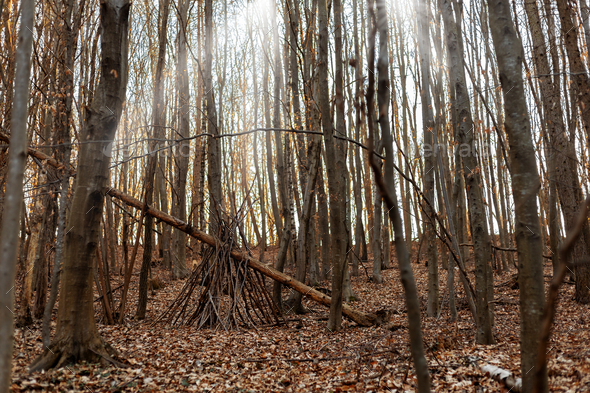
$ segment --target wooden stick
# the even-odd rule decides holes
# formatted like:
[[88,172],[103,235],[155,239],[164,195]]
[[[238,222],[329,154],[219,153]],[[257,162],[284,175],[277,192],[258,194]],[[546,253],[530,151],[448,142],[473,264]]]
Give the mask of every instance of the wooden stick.
[[[491,244],[491,247],[496,250],[510,252],[516,252],[518,251],[517,248],[508,248],[497,246],[493,244]],[[460,246],[465,246],[472,247],[475,246],[471,243],[461,243]],[[552,256],[543,254],[545,255],[542,256],[547,259],[552,259]]]

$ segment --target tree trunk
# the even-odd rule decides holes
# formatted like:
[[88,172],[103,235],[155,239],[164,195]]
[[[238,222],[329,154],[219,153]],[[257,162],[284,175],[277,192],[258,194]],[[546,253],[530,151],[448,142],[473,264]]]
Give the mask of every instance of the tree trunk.
[[[581,124],[586,134],[587,139],[590,143],[590,81],[578,45],[578,31],[572,19],[574,1],[570,2],[563,0],[557,0],[557,6],[560,17],[562,31],[564,31],[565,43],[572,83],[572,91],[575,95],[581,118]],[[576,213],[581,203],[584,199],[581,193],[581,188],[577,186],[578,180],[576,169],[576,159],[568,159],[568,157],[576,157],[573,137],[569,142],[566,135],[559,133],[555,139],[556,149],[567,149],[556,158],[558,171],[568,172],[562,188],[571,188],[559,196],[565,220],[566,229],[570,229],[575,221]],[[590,267],[586,264],[575,264],[574,268],[575,278],[575,300],[585,304],[590,302]],[[589,255],[588,248],[590,244],[590,228],[587,223],[582,230],[582,235],[576,244],[571,258],[575,262],[583,259]]]
[[[208,184],[210,203],[210,214],[209,227],[214,236],[217,235],[217,228],[215,223],[221,216],[224,204],[221,185],[221,140],[216,137],[209,138],[208,155]],[[213,49],[213,0],[205,0],[205,24],[206,28],[205,37],[205,66],[204,73],[207,114],[207,133],[214,135],[219,135],[217,113],[213,94],[212,73]]]
[[[334,130],[330,113],[330,104],[328,82],[328,16],[326,0],[319,0],[318,7],[319,36],[318,44],[319,106],[324,137],[327,177],[329,193],[331,239],[332,281],[332,295],[328,327],[332,331],[338,331],[341,327],[343,293],[342,288],[346,260],[347,230],[345,226],[346,220],[346,179],[347,175],[345,157],[345,146],[343,141],[334,139]],[[342,46],[341,31],[341,0],[334,0],[334,11],[336,66],[336,110],[343,113],[341,50]],[[343,121],[337,122],[337,127],[343,127]],[[343,128],[338,129],[341,133]]]
[[[417,4],[418,43],[420,54],[421,72],[421,92],[424,141],[424,178],[425,196],[429,202],[427,211],[424,213],[434,218],[434,194],[435,182],[434,176],[436,172],[435,165],[433,140],[434,122],[430,92],[430,59],[429,8],[427,0],[422,0]],[[439,294],[438,263],[434,220],[426,219],[424,233],[427,250],[428,276],[428,290],[427,315],[431,317],[436,316],[439,310]]]
[[[470,100],[465,81],[463,57],[463,49],[461,39],[460,20],[455,21],[450,3],[443,0],[442,5],[442,10],[446,33],[446,42],[451,64],[449,71],[452,87],[455,91],[457,106],[457,132],[459,145],[458,149],[462,164],[461,168],[467,190],[471,229],[471,233],[474,245],[475,269],[476,281],[475,287],[476,301],[477,325],[476,340],[478,344],[490,344],[494,342],[488,298],[488,269],[490,269],[490,260],[491,246],[481,185],[481,173],[476,154],[474,139],[474,125],[471,114]],[[460,15],[458,8],[455,12]]]
[[[178,77],[180,133],[180,138],[188,138],[190,134],[190,104],[189,81],[187,59],[187,21],[189,2],[188,0],[183,0],[179,5],[179,21],[178,54],[177,77]],[[182,141],[179,147],[178,152],[175,180],[176,198],[176,213],[179,219],[186,221],[186,181],[188,170],[190,151],[190,141]],[[174,231],[174,243],[175,249],[173,263],[173,276],[178,279],[186,277],[189,273],[186,263],[186,254],[187,236],[183,232]]]
[[[281,221],[282,231],[279,235],[279,246],[275,268],[282,273],[288,256],[289,245],[292,238],[291,205],[291,191],[288,185],[287,173],[289,153],[289,139],[286,135],[284,139],[279,131],[275,131],[276,165],[277,181],[278,185],[280,209],[280,215],[274,219]],[[280,117],[280,108],[281,104],[280,99],[282,74],[280,46],[278,27],[276,23],[272,23],[272,29],[274,49],[273,51],[275,64],[274,71],[274,87],[273,117],[272,124],[275,129],[280,128],[281,124]],[[280,282],[275,281],[273,285],[273,299],[280,309],[282,309],[281,284]],[[271,20],[276,20],[276,8],[273,3],[271,14]]]
[[[380,48],[378,64],[379,76],[378,93],[379,125],[382,129],[385,149],[385,177],[382,176],[375,157],[372,153],[374,136],[372,111],[368,111],[369,139],[369,160],[378,181],[379,190],[388,208],[389,215],[395,234],[396,251],[402,284],[404,288],[410,339],[410,347],[418,383],[418,392],[423,393],[430,392],[430,380],[427,363],[424,353],[420,317],[420,309],[416,284],[411,268],[410,261],[403,233],[402,221],[397,204],[396,189],[392,180],[385,183],[384,179],[394,180],[393,163],[393,149],[388,116],[386,107],[389,103],[389,91],[390,85],[389,76],[387,72],[389,59],[387,48],[388,22],[385,1],[377,0],[377,23],[370,36],[368,48],[368,58],[369,78],[366,96],[368,109],[373,106],[374,98],[374,54],[376,29],[380,32],[379,42],[385,46]],[[369,0],[369,11],[373,15],[373,2]]]
[[3,205],[5,209],[1,224],[0,251],[2,263],[0,263],[0,285],[3,289],[0,293],[0,393],[6,393],[10,392],[13,350],[14,328],[14,286],[18,245],[18,233],[19,221],[23,204],[23,183],[24,173],[27,156],[27,120],[29,96],[29,81],[31,70],[31,60],[33,33],[27,26],[34,26],[35,3],[31,0],[22,0],[21,5],[21,27],[19,33],[16,57],[16,67],[15,84],[12,114],[9,159],[5,197]]
[[[510,161],[512,172],[513,195],[515,204],[516,236],[519,266],[521,365],[523,380],[523,392],[531,392],[535,373],[528,373],[536,365],[536,355],[540,332],[539,328],[544,304],[543,251],[536,199],[540,184],[536,163],[522,76],[522,60],[524,56],[522,45],[515,32],[510,9],[509,2],[498,2],[490,0],[488,4],[489,10],[489,24],[497,57],[499,74],[503,92],[505,111],[505,127],[510,147]],[[542,391],[547,391],[547,377],[545,376]]]
[[126,0],[105,0],[100,4],[102,33],[101,42],[101,77],[80,133],[81,142],[93,142],[80,144],[78,169],[70,216],[68,221],[72,228],[67,234],[61,285],[61,293],[56,334],[51,344],[31,366],[31,370],[41,370],[83,360],[92,361],[108,359],[110,346],[104,343],[97,330],[94,318],[92,281],[104,196],[104,191],[108,177],[109,159],[113,141],[125,98],[127,79],[128,22],[130,3]]
[[[152,113],[153,129],[152,134],[154,139],[161,139],[163,137],[162,132],[165,121],[165,106],[163,92],[164,84],[163,75],[165,63],[165,56],[167,41],[167,27],[169,11],[169,4],[170,0],[161,0],[159,14],[159,48],[155,74],[154,94],[153,99]],[[152,217],[146,215],[144,225],[144,238],[142,264],[140,272],[138,302],[135,318],[141,320],[145,318],[147,306],[149,270],[151,266],[153,248],[153,231],[154,221]],[[159,155],[156,151],[158,150],[158,143],[154,140],[150,143],[150,153],[148,160],[145,177],[144,201],[150,206],[154,200],[154,183],[158,159]],[[124,316],[124,309],[121,310],[120,321]]]

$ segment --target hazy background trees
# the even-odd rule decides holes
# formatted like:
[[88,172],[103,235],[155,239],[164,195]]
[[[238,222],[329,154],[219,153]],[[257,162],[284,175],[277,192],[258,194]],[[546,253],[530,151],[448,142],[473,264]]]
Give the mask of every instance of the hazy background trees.
[[[506,271],[518,274],[521,291],[523,348],[522,366],[534,364],[535,326],[543,306],[543,264],[557,265],[558,245],[576,220],[588,188],[588,150],[590,138],[590,83],[587,76],[588,25],[585,5],[570,1],[517,1],[510,7],[472,1],[363,2],[334,0],[229,2],[225,1],[136,1],[129,15],[129,43],[118,62],[106,57],[103,8],[114,2],[42,0],[35,5],[31,86],[27,123],[28,145],[46,156],[29,157],[24,175],[24,200],[18,223],[19,324],[51,316],[61,261],[65,279],[78,235],[88,254],[82,297],[96,289],[110,294],[109,274],[130,276],[135,256],[141,256],[140,300],[134,316],[145,317],[151,263],[162,263],[175,278],[184,278],[200,255],[200,244],[141,211],[131,211],[108,197],[104,203],[96,197],[96,216],[79,218],[85,203],[75,201],[81,183],[97,175],[93,190],[111,186],[214,235],[224,228],[220,220],[245,206],[247,217],[239,226],[239,246],[307,283],[331,288],[333,302],[328,327],[337,331],[341,325],[341,303],[354,301],[349,277],[367,274],[376,284],[383,281],[381,270],[392,266],[393,248],[403,273],[412,273],[402,258],[429,271],[426,317],[457,316],[455,297],[464,297],[476,327],[474,336],[479,344],[494,343],[494,277]],[[18,22],[24,15],[18,0],[0,2],[1,33],[0,84],[1,137],[0,156],[0,216],[4,222],[7,211],[9,137],[13,137]],[[104,296],[101,307],[109,324],[131,317],[126,301],[129,281],[117,306],[113,295]],[[584,264],[571,269],[578,303],[588,303],[590,272]],[[275,282],[273,299],[287,311],[304,312],[299,293],[287,293]],[[572,254],[574,262],[587,259],[590,230],[586,224]],[[96,102],[116,100],[99,114],[112,128],[98,140]],[[400,214],[396,217],[378,184],[383,183]],[[371,167],[368,150],[372,131],[376,170]],[[374,97],[368,98],[369,78],[376,72]],[[109,77],[119,82],[113,87],[103,85]],[[376,50],[374,65],[369,64],[371,50]],[[499,26],[510,32],[500,37]],[[128,91],[119,91],[124,80]],[[462,284],[455,292],[455,278]]]

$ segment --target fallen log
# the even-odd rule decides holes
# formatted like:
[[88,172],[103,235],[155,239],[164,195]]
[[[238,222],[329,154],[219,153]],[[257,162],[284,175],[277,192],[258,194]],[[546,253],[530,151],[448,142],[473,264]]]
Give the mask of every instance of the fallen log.
[[484,374],[488,374],[492,379],[503,385],[509,392],[520,393],[522,390],[522,378],[517,378],[509,371],[493,365],[487,363],[481,366],[479,364],[479,360],[483,360],[475,356],[467,356],[466,359],[471,365],[481,370]]
[[482,372],[489,374],[491,378],[502,384],[504,384],[505,388],[512,392],[517,393],[521,392],[522,388],[522,379],[514,377],[511,372],[493,365],[487,364],[481,367]]
[[[289,287],[310,298],[314,301],[329,307],[331,302],[330,297],[306,285],[262,262],[255,259],[236,249],[231,251],[231,257],[239,261],[246,261],[250,267],[288,287]],[[146,210],[146,213],[168,224],[211,246],[216,247],[216,239],[212,236],[193,227],[175,217],[149,206]],[[374,314],[368,314],[358,311],[343,303],[342,310],[344,315],[359,325],[364,326],[370,326],[386,322]],[[145,203],[114,188],[109,188],[106,193],[137,209],[144,209]]]

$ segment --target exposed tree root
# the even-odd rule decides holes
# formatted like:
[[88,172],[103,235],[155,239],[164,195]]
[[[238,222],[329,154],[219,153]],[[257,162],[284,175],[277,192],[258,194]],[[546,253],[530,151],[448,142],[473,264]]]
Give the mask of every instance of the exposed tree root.
[[98,336],[87,343],[77,343],[69,337],[55,340],[44,351],[29,367],[29,372],[34,372],[54,368],[58,368],[82,361],[86,361],[90,363],[100,363],[104,366],[112,365],[123,368],[128,366],[114,359],[113,356],[118,356],[117,351],[110,345],[106,343]]

